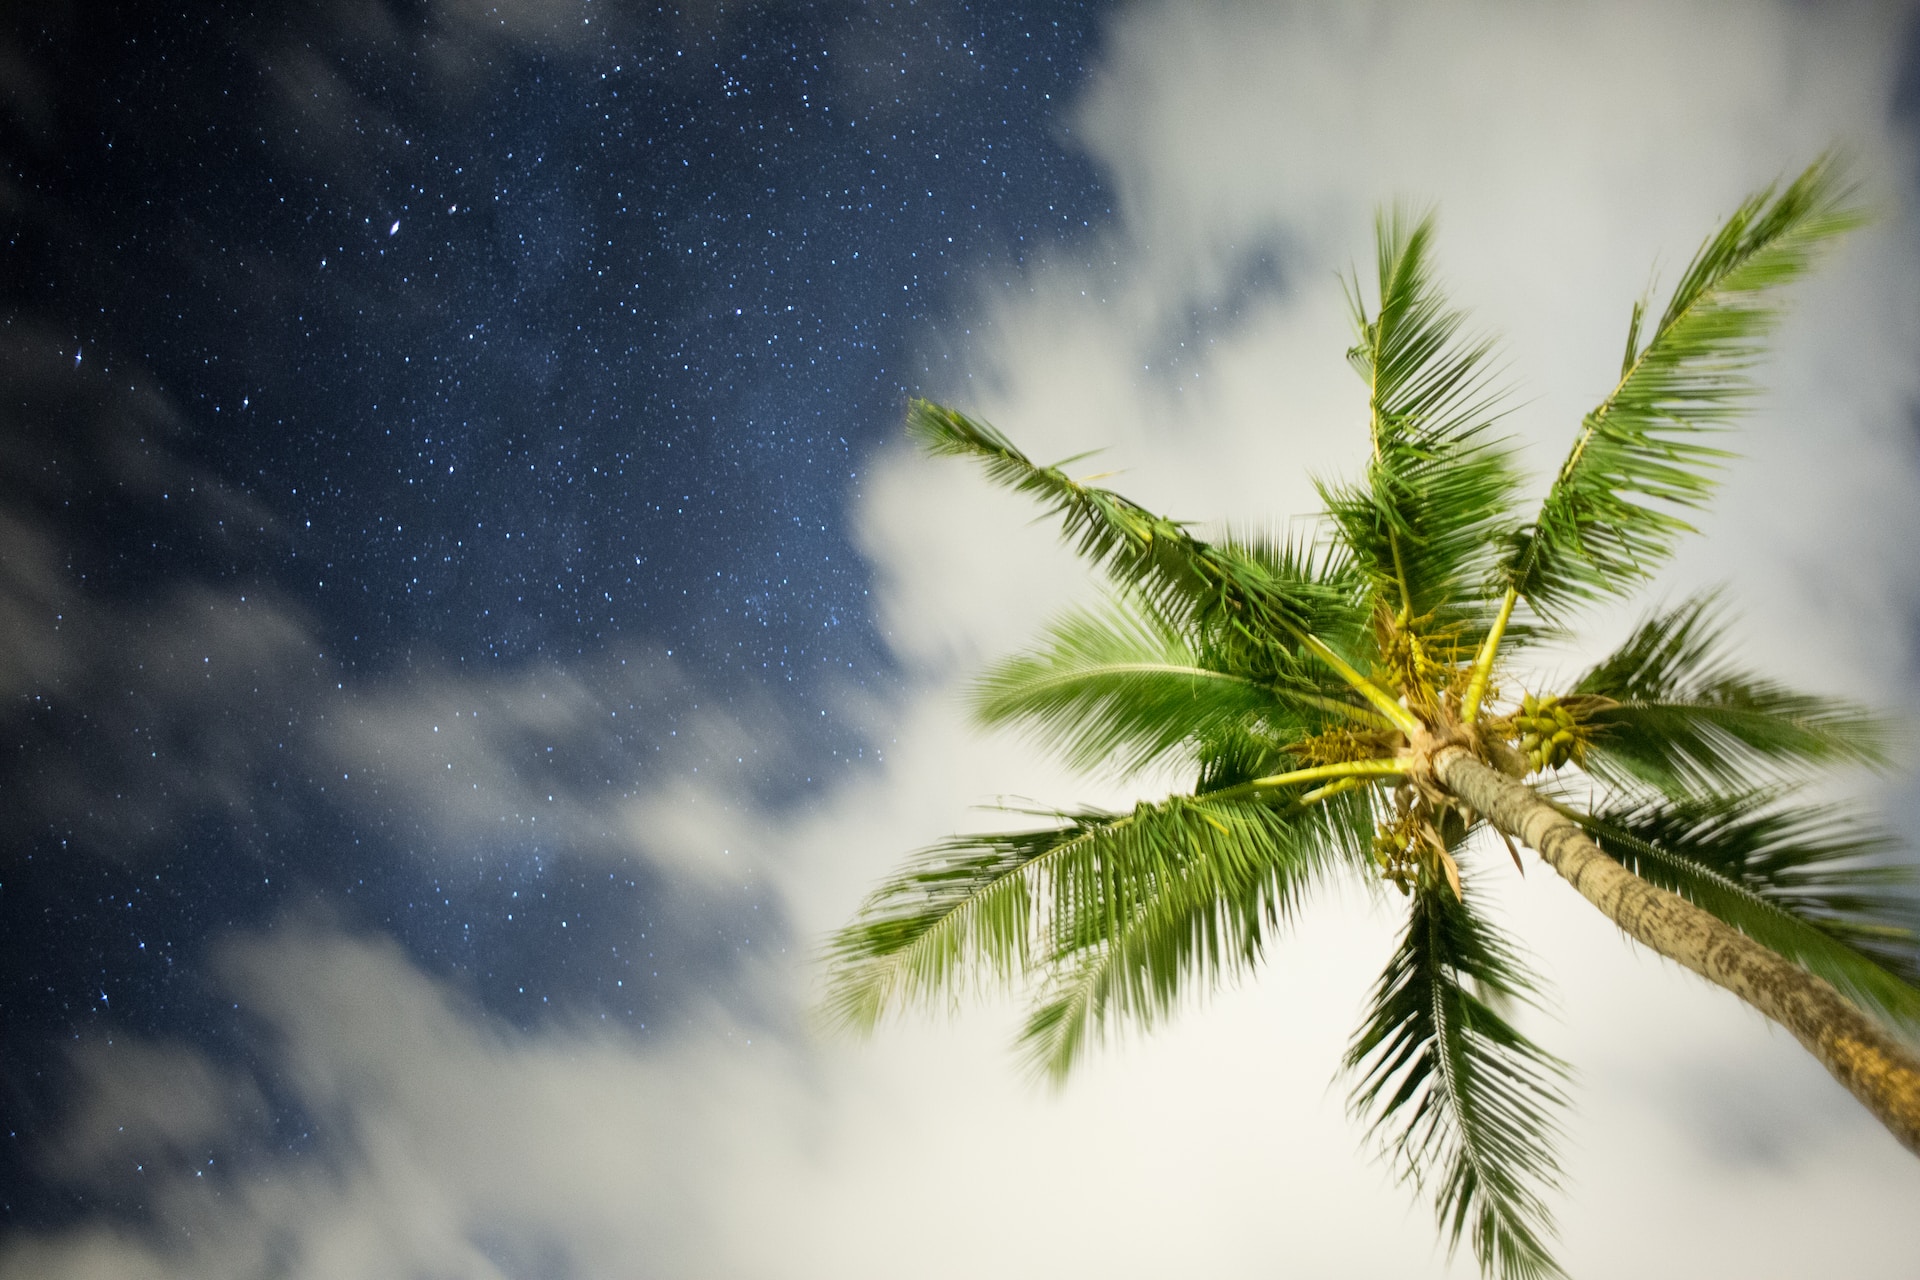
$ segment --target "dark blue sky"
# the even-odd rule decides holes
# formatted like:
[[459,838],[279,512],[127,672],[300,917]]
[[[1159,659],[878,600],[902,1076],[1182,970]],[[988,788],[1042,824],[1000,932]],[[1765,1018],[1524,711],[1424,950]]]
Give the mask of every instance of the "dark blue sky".
[[[314,915],[394,937],[420,963],[523,1026],[551,1016],[669,1019],[681,993],[724,991],[741,950],[782,931],[771,899],[667,903],[656,872],[577,856],[578,827],[517,813],[475,855],[375,779],[356,781],[330,745],[366,691],[419,691],[452,674],[506,691],[565,664],[602,728],[541,734],[522,716],[517,773],[528,789],[585,805],[706,759],[678,733],[703,708],[724,707],[756,726],[757,754],[733,775],[758,804],[800,805],[872,747],[832,713],[850,682],[887,699],[896,689],[845,517],[871,453],[892,435],[944,322],[983,288],[1018,284],[1032,254],[1065,254],[1110,216],[1107,192],[1071,137],[1063,107],[1094,57],[1100,5],[848,3],[667,7],[509,7],[502,27],[418,3],[326,6],[22,7],[6,20],[0,178],[6,627],[3,790],[15,812],[0,858],[0,1029],[6,1048],[0,1211],[17,1227],[144,1208],[136,1190],[110,1201],[41,1178],[34,1154],[71,1099],[62,1056],[77,1037],[158,1034],[250,1061],[253,1029],[205,973],[208,941],[237,928]],[[275,1103],[276,1142],[325,1145],[314,1118]]]

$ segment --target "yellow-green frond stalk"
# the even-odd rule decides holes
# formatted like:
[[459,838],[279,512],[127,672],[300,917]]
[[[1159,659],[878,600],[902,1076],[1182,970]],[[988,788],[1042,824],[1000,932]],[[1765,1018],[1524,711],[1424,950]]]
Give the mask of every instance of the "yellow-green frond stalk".
[[1508,588],[1500,609],[1473,663],[1465,690],[1461,698],[1461,721],[1471,725],[1477,721],[1483,704],[1491,694],[1491,676],[1498,652],[1518,599],[1518,591]]

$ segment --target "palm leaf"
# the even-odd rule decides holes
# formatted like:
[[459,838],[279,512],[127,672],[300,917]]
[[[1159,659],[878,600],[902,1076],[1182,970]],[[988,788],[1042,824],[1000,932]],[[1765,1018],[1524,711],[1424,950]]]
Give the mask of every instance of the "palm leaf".
[[1204,616],[1263,640],[1361,634],[1364,630],[1365,612],[1358,613],[1350,584],[1337,576],[1319,576],[1312,555],[1259,556],[1232,545],[1213,545],[1192,536],[1184,525],[1148,511],[1114,492],[1072,480],[1059,466],[1037,465],[993,427],[931,402],[916,399],[909,407],[908,432],[933,454],[976,458],[995,481],[1039,499],[1062,523],[1064,536],[1080,555],[1100,565],[1120,583],[1172,617]]
[[1670,795],[1749,783],[1757,770],[1781,774],[1808,767],[1844,763],[1887,764],[1892,728],[1862,708],[1843,701],[1798,693],[1732,666],[1725,653],[1716,600],[1710,593],[1646,618],[1626,641],[1574,683],[1574,693],[1609,700],[1588,717],[1596,732],[1584,763],[1589,770],[1617,785],[1646,784]]
[[1197,742],[1198,778],[1195,793],[1205,794],[1235,788],[1262,778],[1284,773],[1301,764],[1292,749],[1296,744],[1261,731],[1261,726],[1238,722],[1223,724]]
[[[1378,312],[1369,318],[1356,285],[1350,293],[1360,340],[1348,357],[1369,388],[1372,453],[1365,484],[1319,487],[1338,531],[1395,611],[1408,620],[1433,616],[1442,626],[1454,615],[1483,613],[1500,530],[1513,524],[1511,506],[1518,482],[1508,445],[1487,435],[1502,394],[1492,386],[1491,341],[1466,335],[1463,314],[1448,308],[1428,264],[1434,227],[1431,216],[1415,221],[1400,209],[1377,220]],[[1478,644],[1476,631],[1463,637],[1463,644]]]
[[1039,830],[958,837],[923,849],[867,898],[851,923],[832,936],[824,951],[830,967],[828,993],[822,1007],[829,1021],[868,1031],[889,1011],[944,993],[955,996],[984,971],[1003,982],[1025,971],[1029,962],[1036,865],[1084,837],[1106,817],[1089,813],[1065,825]]
[[1862,830],[1828,807],[1779,805],[1771,794],[1750,791],[1675,801],[1618,799],[1579,819],[1601,847],[1635,873],[1686,898],[1817,975],[1912,1034],[1920,1030],[1920,936],[1912,928],[1916,913],[1913,870],[1883,861],[1896,843],[1880,833]]
[[1021,1042],[1032,1067],[1058,1082],[1118,1022],[1130,1020],[1146,1028],[1168,1015],[1181,1000],[1253,968],[1276,931],[1285,926],[1335,854],[1363,843],[1372,830],[1372,811],[1365,792],[1337,796],[1312,807],[1210,803],[1196,811],[1203,825],[1187,829],[1188,855],[1124,916],[1093,913],[1079,917],[1077,929],[1054,934],[1053,976],[1022,1032]]
[[1416,890],[1406,931],[1374,991],[1367,1019],[1349,1047],[1345,1066],[1359,1075],[1353,1096],[1354,1109],[1366,1116],[1411,1179],[1434,1194],[1439,1221],[1453,1248],[1467,1233],[1484,1273],[1514,1279],[1563,1275],[1546,1251],[1551,1221],[1540,1192],[1556,1184],[1557,1168],[1550,1146],[1558,1131],[1549,1109],[1564,1102],[1557,1088],[1565,1068],[1496,1012],[1496,1005],[1529,993],[1523,966],[1472,907],[1443,884]]
[[1585,417],[1577,441],[1550,489],[1536,522],[1515,535],[1503,567],[1508,583],[1543,616],[1556,616],[1582,600],[1624,592],[1648,577],[1667,556],[1679,535],[1691,529],[1678,512],[1704,504],[1714,486],[1714,470],[1725,453],[1705,443],[1707,435],[1730,425],[1755,391],[1748,374],[1780,314],[1779,289],[1804,274],[1822,244],[1863,221],[1837,163],[1823,157],[1777,194],[1772,187],[1747,200],[1703,246],[1686,270],[1644,348],[1638,345],[1643,307],[1634,309],[1621,376],[1613,392]]
[[1237,725],[1268,741],[1282,742],[1316,731],[1329,720],[1380,723],[1378,714],[1348,698],[1345,687],[1328,679],[1317,689],[1309,681],[1323,669],[1303,666],[1281,654],[1269,654],[1263,679],[1222,668],[1219,659],[1250,661],[1244,644],[1224,656],[1213,646],[1197,651],[1166,618],[1141,601],[1121,600],[1101,610],[1072,613],[1049,627],[1042,648],[999,663],[978,680],[974,692],[975,713],[988,725],[1021,724],[1043,747],[1058,751],[1076,768],[1106,765],[1125,773],[1137,770],[1180,749],[1223,738]]
[[1158,896],[1191,879],[1195,884],[1252,884],[1282,861],[1317,857],[1296,835],[1311,827],[1292,798],[1224,800],[1179,795],[1120,814],[1091,811],[1060,815],[1066,822],[1045,830],[960,837],[926,849],[872,894],[852,922],[827,944],[831,978],[825,1009],[832,1021],[867,1030],[889,1009],[945,995],[956,996],[972,984],[1003,982],[1101,943],[1119,932]]
[[[1368,582],[1348,549],[1338,539],[1315,537],[1292,530],[1279,536],[1228,531],[1213,547],[1228,562],[1244,566],[1243,578],[1256,586],[1265,581],[1292,585],[1313,607],[1304,616],[1313,635],[1356,661],[1371,660],[1374,642],[1367,602]],[[1208,600],[1189,614],[1169,613],[1170,621],[1184,622],[1194,643],[1221,669],[1273,683],[1304,678],[1312,684],[1325,672],[1322,665],[1305,658],[1295,636],[1250,627],[1244,619],[1247,611],[1236,606],[1231,593]]]

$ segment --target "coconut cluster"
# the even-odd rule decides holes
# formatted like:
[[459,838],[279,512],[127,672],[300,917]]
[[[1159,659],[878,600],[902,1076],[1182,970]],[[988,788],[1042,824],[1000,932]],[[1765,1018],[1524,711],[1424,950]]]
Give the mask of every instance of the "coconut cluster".
[[1584,754],[1587,735],[1572,709],[1556,696],[1539,697],[1527,693],[1523,698],[1520,710],[1510,718],[1519,749],[1534,770],[1556,769],[1570,762],[1578,762]]

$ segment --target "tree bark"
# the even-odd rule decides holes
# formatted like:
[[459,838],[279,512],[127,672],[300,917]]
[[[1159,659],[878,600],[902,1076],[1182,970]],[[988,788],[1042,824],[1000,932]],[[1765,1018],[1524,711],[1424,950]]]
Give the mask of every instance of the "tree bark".
[[1920,1156],[1920,1059],[1830,985],[1675,894],[1648,883],[1605,854],[1578,825],[1524,785],[1494,770],[1461,746],[1445,746],[1433,754],[1433,774],[1443,787],[1503,831],[1536,849],[1543,860],[1630,937],[1731,992],[1786,1029],[1910,1151]]

